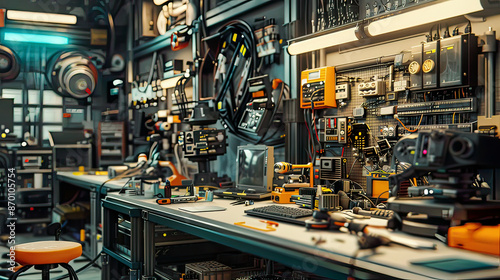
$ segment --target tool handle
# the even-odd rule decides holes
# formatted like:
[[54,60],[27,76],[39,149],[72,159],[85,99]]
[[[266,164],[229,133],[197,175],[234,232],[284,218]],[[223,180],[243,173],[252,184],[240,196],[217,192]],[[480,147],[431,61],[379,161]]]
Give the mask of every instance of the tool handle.
[[161,199],[157,199],[156,202],[157,204],[164,205],[171,204],[171,199],[169,198],[159,198]]

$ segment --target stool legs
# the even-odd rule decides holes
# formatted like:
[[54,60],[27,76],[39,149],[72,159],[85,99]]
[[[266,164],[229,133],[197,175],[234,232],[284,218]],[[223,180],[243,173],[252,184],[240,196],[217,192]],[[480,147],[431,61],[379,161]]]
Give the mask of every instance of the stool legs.
[[32,265],[27,265],[25,266],[24,266],[19,269],[13,274],[9,277],[9,280],[13,280],[17,279],[18,276],[22,273],[26,271],[32,267]]
[[42,280],[50,280],[50,268],[48,266],[44,266],[42,270]]
[[76,273],[72,267],[68,264],[64,263],[60,263],[59,265],[64,268],[67,269],[70,277],[70,280],[72,279],[77,280],[78,280],[77,274]]
[[[54,266],[57,267],[57,265],[59,265],[64,268],[68,271],[69,279],[72,280],[79,280],[75,271],[69,264],[64,263],[60,263]],[[27,265],[22,267],[17,271],[9,277],[9,280],[16,280],[19,275],[24,272],[31,268],[34,265]],[[50,280],[50,275],[49,271],[50,271],[52,265],[44,265],[41,270],[42,270],[42,280]]]

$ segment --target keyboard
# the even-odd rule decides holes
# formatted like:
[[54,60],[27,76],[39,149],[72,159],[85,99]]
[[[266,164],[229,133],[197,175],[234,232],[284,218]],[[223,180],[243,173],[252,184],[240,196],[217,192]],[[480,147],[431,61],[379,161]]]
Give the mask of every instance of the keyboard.
[[286,222],[301,225],[305,225],[305,220],[311,218],[314,210],[300,208],[277,205],[267,205],[269,206],[258,207],[244,211],[248,215],[255,216],[259,217],[273,220]]

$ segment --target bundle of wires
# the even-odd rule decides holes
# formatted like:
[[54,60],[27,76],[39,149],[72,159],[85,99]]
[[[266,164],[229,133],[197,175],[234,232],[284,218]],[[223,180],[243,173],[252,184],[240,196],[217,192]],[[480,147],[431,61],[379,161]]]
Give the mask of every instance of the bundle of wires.
[[184,75],[178,80],[174,89],[174,95],[178,108],[180,115],[181,120],[185,119],[188,115],[189,114],[188,109],[188,104],[190,103],[187,98],[185,90],[186,84],[190,81],[192,77],[189,75]]
[[306,126],[308,133],[309,142],[307,153],[313,163],[316,157],[316,151],[322,150],[316,125],[316,121],[314,105],[315,98],[317,94],[318,94],[325,90],[323,88],[312,93],[311,98],[311,110],[304,109],[304,118]]
[[[257,76],[257,71],[258,59],[256,51],[256,42],[252,27],[244,21],[240,20],[234,20],[227,23],[219,29],[218,35],[219,41],[218,49],[216,55],[217,59],[214,70],[214,77],[213,90],[216,97],[215,102],[219,112],[219,117],[226,129],[235,136],[240,139],[255,144],[262,144],[275,146],[284,145],[283,139],[272,139],[276,132],[270,137],[260,136],[244,131],[238,129],[238,124],[246,108],[243,106],[250,101],[247,82],[248,78]],[[276,104],[272,117],[274,118],[279,104]],[[282,93],[286,86],[283,85]],[[281,100],[282,94],[279,95]]]

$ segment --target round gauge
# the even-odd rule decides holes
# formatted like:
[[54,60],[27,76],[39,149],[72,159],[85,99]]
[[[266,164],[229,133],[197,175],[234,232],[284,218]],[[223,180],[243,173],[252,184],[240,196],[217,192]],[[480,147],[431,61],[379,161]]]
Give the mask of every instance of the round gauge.
[[17,56],[14,51],[9,48],[0,45],[0,80],[14,80],[18,75],[20,71],[20,62]]
[[48,72],[47,74],[52,86],[53,90],[63,96],[68,96],[80,99],[85,98],[93,94],[96,88],[98,77],[97,69],[89,56],[81,52],[75,51],[70,51],[57,54],[51,61],[49,64]]

